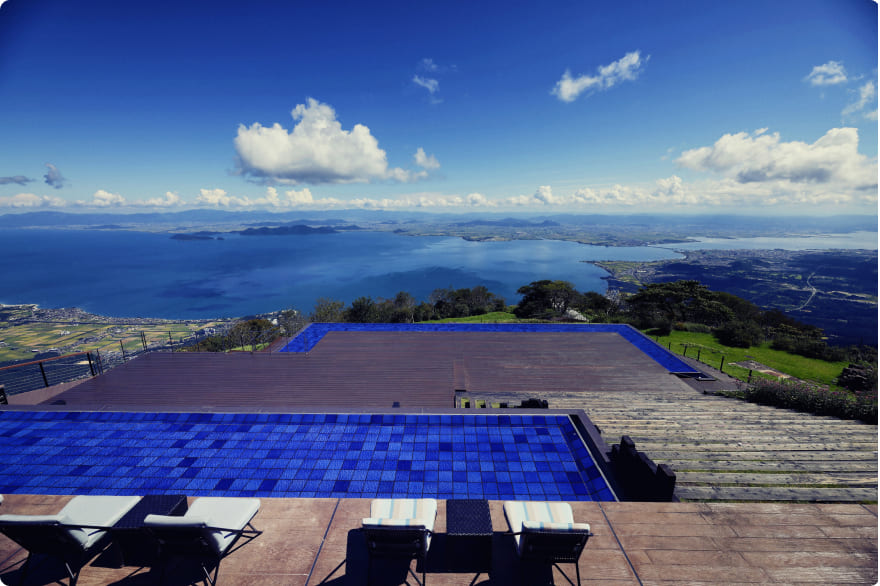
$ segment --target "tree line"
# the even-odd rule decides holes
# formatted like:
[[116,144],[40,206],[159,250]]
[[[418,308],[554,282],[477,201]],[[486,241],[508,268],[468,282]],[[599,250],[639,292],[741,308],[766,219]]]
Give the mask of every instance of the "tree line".
[[292,335],[307,322],[392,323],[408,323],[483,315],[494,312],[510,311],[518,318],[551,321],[581,321],[607,323],[628,323],[653,335],[667,335],[674,329],[712,333],[723,346],[748,347],[769,341],[772,348],[809,357],[835,361],[848,359],[852,361],[876,360],[876,348],[842,348],[827,345],[820,328],[799,322],[776,310],[764,310],[749,301],[725,292],[712,291],[697,281],[689,280],[648,284],[626,297],[607,296],[594,292],[579,292],[570,282],[558,280],[538,280],[519,288],[520,303],[510,308],[504,299],[484,287],[435,289],[426,300],[419,301],[406,291],[399,292],[391,299],[360,296],[349,304],[331,298],[319,298],[308,318],[292,308],[278,313],[271,319],[256,318],[240,321],[226,334],[201,342],[201,350],[220,350],[264,343],[279,335]]

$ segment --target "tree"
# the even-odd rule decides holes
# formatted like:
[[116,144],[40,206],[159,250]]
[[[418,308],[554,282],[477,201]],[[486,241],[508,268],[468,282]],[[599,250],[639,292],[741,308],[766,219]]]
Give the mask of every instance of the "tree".
[[720,326],[734,318],[734,314],[713,292],[697,281],[679,281],[649,284],[627,299],[628,311],[640,327],[650,327],[659,322],[694,322],[714,326]]
[[564,314],[567,309],[580,303],[581,295],[570,282],[558,280],[554,281],[546,280],[540,280],[519,288],[517,292],[524,296],[513,313],[520,318],[539,318],[548,319],[558,317]]
[[319,322],[323,323],[330,322],[340,322],[344,321],[344,302],[327,298],[321,297],[316,300],[314,308],[309,317],[310,322]]
[[590,291],[581,295],[581,297],[575,307],[579,312],[588,317],[593,318],[599,317],[605,319],[609,317],[615,306],[613,301],[605,296],[594,291]]
[[355,323],[374,323],[378,321],[379,313],[379,309],[371,297],[363,296],[354,300],[349,308],[344,311],[345,321]]
[[277,327],[268,320],[261,318],[238,321],[229,331],[226,336],[228,347],[233,348],[241,346],[243,349],[249,346],[253,347],[261,343],[269,342],[277,336],[278,332]]
[[714,330],[714,335],[719,342],[726,346],[746,348],[760,344],[763,340],[763,334],[762,330],[758,324],[754,322],[730,322]]

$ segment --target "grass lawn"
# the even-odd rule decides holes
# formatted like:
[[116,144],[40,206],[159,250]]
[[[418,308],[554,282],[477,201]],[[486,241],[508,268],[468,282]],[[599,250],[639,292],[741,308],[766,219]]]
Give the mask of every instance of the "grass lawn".
[[848,364],[847,362],[830,362],[805,357],[771,349],[770,342],[748,348],[737,348],[721,345],[711,334],[680,331],[673,331],[670,336],[652,337],[665,347],[669,348],[671,342],[671,350],[682,355],[687,347],[687,357],[697,358],[698,349],[701,361],[718,369],[724,357],[724,372],[742,380],[747,380],[749,370],[731,366],[730,363],[748,360],[754,360],[786,374],[801,379],[830,385]]
[[475,316],[454,318],[449,318],[437,320],[430,320],[417,323],[523,323],[540,322],[540,320],[526,320],[517,318],[513,313],[505,312],[492,312],[487,314]]

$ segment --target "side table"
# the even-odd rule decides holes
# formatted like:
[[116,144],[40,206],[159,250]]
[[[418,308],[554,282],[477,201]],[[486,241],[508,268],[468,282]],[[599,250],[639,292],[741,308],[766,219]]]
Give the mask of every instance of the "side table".
[[123,565],[136,566],[148,566],[154,564],[157,559],[158,550],[156,541],[143,528],[143,521],[149,514],[183,516],[188,508],[186,495],[146,495],[123,517],[110,530],[114,542],[118,547],[122,557]]
[[484,571],[490,571],[492,562],[492,543],[493,531],[488,501],[480,499],[451,499],[446,501],[446,522],[448,545],[447,551],[456,566],[466,565]]

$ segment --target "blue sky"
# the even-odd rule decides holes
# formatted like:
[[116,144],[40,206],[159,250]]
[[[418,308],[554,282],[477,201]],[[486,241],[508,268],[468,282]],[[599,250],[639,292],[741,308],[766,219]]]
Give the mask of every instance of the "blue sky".
[[145,3],[51,0],[8,0],[0,5],[0,213],[55,209],[71,211],[209,208],[291,210],[355,208],[459,212],[607,213],[657,211],[691,213],[728,211],[780,214],[877,213],[877,4],[860,0],[805,1],[548,3],[480,2],[399,3],[164,1]]

